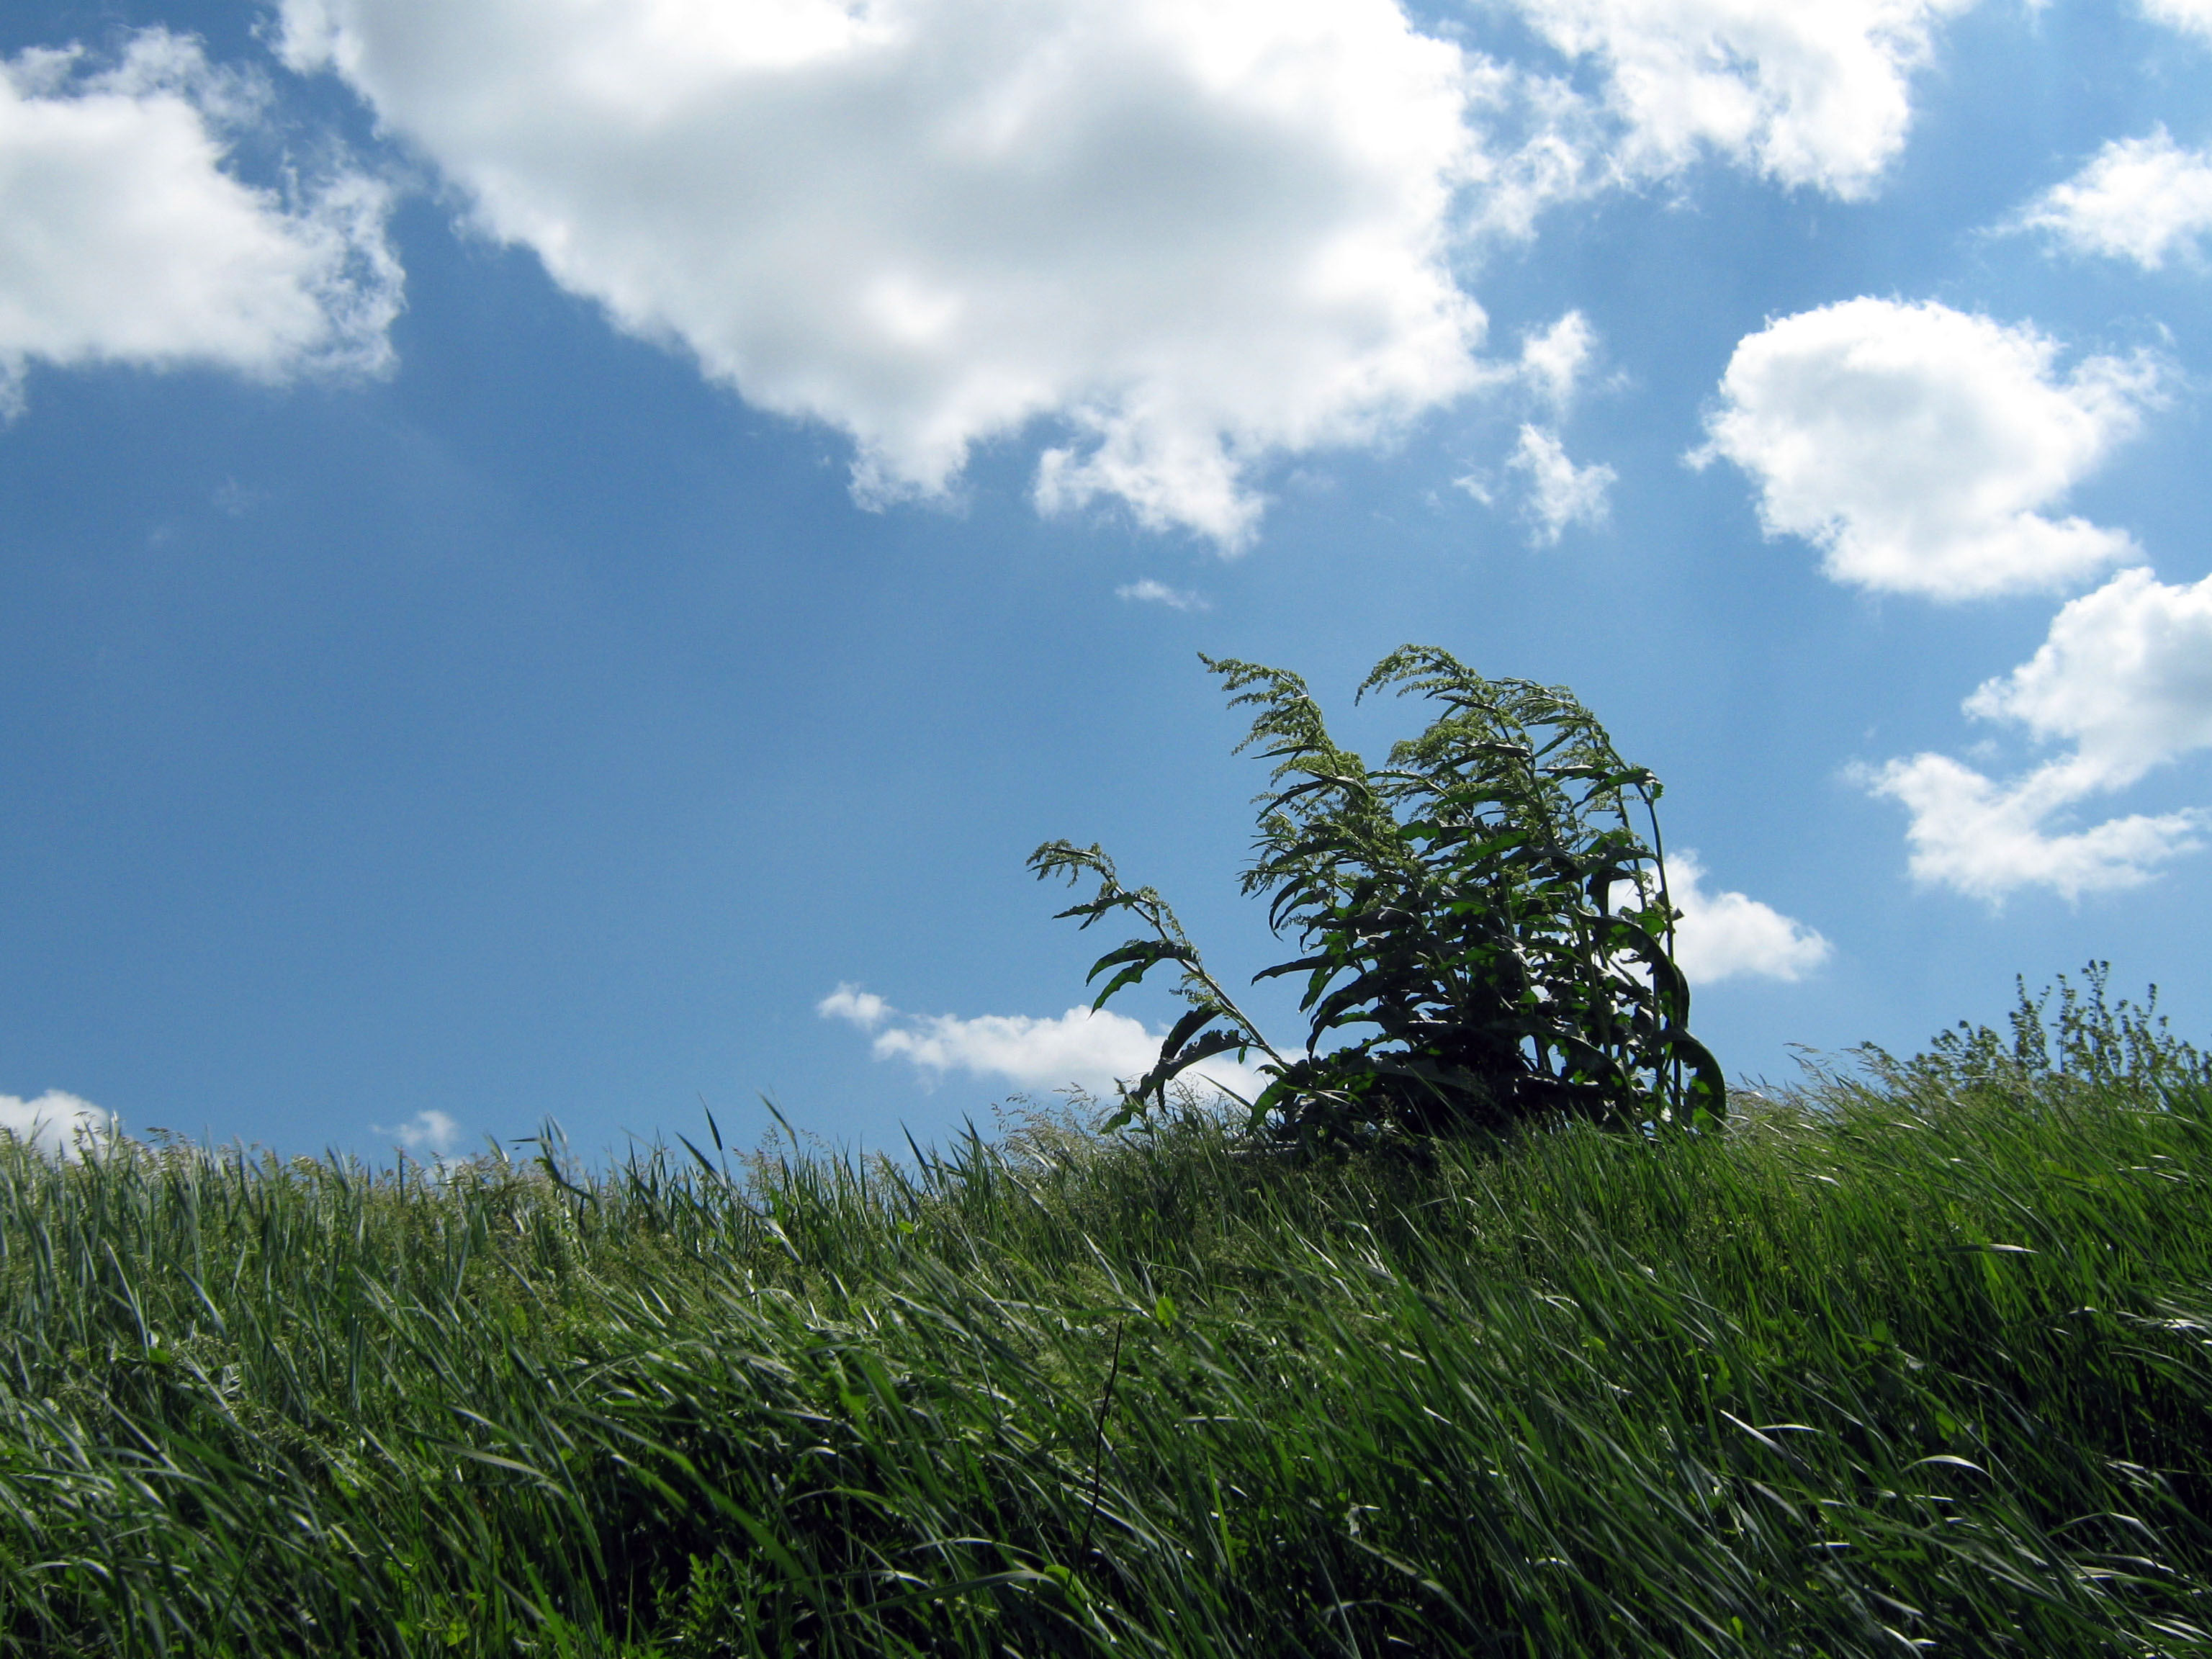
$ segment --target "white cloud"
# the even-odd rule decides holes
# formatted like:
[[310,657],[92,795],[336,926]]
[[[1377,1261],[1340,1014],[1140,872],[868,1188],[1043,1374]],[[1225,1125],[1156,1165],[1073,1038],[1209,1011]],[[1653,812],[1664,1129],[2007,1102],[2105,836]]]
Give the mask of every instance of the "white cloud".
[[843,1018],[866,1030],[872,1030],[892,1012],[884,998],[849,983],[842,983],[816,1006],[819,1017]]
[[1707,873],[1694,851],[1683,851],[1668,858],[1668,894],[1675,908],[1683,913],[1676,923],[1675,961],[1693,983],[1711,983],[1734,977],[1755,976],[1796,982],[1826,961],[1833,951],[1829,940],[1813,929],[1738,891],[1706,891]]
[[1708,418],[1709,444],[1688,458],[1698,466],[1718,456],[1734,461],[1759,483],[1760,522],[1769,535],[1796,534],[1821,546],[1831,577],[1872,589],[1949,599],[2065,584],[2137,550],[2125,532],[2045,514],[2137,426],[2140,409],[2157,392],[2157,370],[2148,360],[2091,356],[2059,376],[2057,343],[2028,325],[2010,326],[1936,304],[1861,298],[1784,318],[1740,342],[1721,383],[1722,405]]
[[1418,33],[1393,0],[283,0],[283,51],[295,67],[335,69],[459,185],[486,234],[534,249],[562,286],[598,301],[623,329],[688,349],[708,374],[762,407],[839,428],[857,443],[856,489],[869,501],[945,492],[976,444],[1055,422],[1071,439],[1045,451],[1035,487],[1047,512],[1116,499],[1149,526],[1187,526],[1231,549],[1249,540],[1263,507],[1251,475],[1272,454],[1373,441],[1477,386],[1483,314],[1449,269],[1458,190],[1509,165],[1484,156],[1470,117],[1491,88],[1457,46]]
[[33,1100],[0,1094],[0,1132],[54,1157],[76,1158],[81,1142],[87,1138],[95,1139],[111,1131],[115,1121],[111,1113],[74,1095],[58,1091],[49,1091]]
[[372,1133],[392,1137],[398,1145],[419,1155],[426,1152],[434,1158],[445,1157],[459,1141],[462,1127],[455,1118],[440,1109],[425,1109],[397,1127],[371,1126]]
[[1619,124],[1563,77],[1495,59],[1471,57],[1466,60],[1470,118],[1485,134],[1484,144],[1466,164],[1471,189],[1460,208],[1470,236],[1510,241],[1533,237],[1539,218],[1555,204],[1590,197],[1626,181],[1613,152],[1621,140]]
[[2197,258],[2200,240],[2212,231],[2212,149],[2184,149],[2161,125],[2147,137],[2108,142],[2078,174],[2039,198],[2017,219],[2020,228],[2047,230],[2075,252],[2131,260],[2146,270],[2160,270],[2169,258]]
[[1570,310],[1547,330],[1525,334],[1519,362],[1520,379],[1557,412],[1563,413],[1570,404],[1595,355],[1597,334],[1580,310]]
[[1530,24],[1561,52],[1601,62],[1607,74],[1609,105],[1629,128],[1622,163],[1633,172],[1668,173],[1685,167],[1707,149],[1755,169],[1786,185],[1816,187],[1850,199],[1868,195],[1904,143],[1911,118],[1911,77],[1929,58],[1933,25],[1969,6],[1972,0],[1822,0],[1822,3],[1775,4],[1775,0],[1517,0]]
[[957,1071],[1005,1078],[1020,1085],[1045,1087],[1079,1083],[1097,1091],[1109,1091],[1116,1081],[1134,1079],[1148,1070],[1157,1055],[1159,1038],[1132,1017],[1079,1006],[1056,1019],[1021,1016],[928,1017],[879,1033],[872,1048],[878,1057],[901,1056],[932,1073]]
[[2002,679],[1991,679],[1966,699],[1966,711],[1983,719],[2014,719],[2045,741],[2071,741],[2075,767],[2084,781],[2110,791],[2134,782],[2154,767],[2212,744],[2212,576],[2185,588],[2166,586],[2148,571],[2124,571],[2060,611],[2033,657]]
[[2156,866],[2201,845],[2198,834],[2212,819],[2199,810],[2112,819],[2081,830],[2052,833],[2050,820],[2079,801],[2084,793],[2060,761],[2002,785],[1948,757],[1924,752],[1863,775],[1871,790],[1902,803],[1912,816],[1907,831],[1911,871],[1917,880],[1996,902],[2018,889],[2041,884],[2070,901],[2083,894],[2134,887],[2150,878]]
[[1209,601],[1194,591],[1175,589],[1150,577],[1116,587],[1116,596],[1126,600],[1160,604],[1179,611],[1192,612],[1209,611],[1212,607]]
[[2144,14],[2153,20],[2180,31],[2212,39],[2212,0],[2142,0]]
[[[1073,1085],[1101,1096],[1111,1095],[1121,1081],[1133,1081],[1149,1071],[1158,1057],[1161,1036],[1132,1017],[1078,1006],[1055,1019],[1023,1016],[911,1016],[889,1007],[881,999],[846,984],[817,1004],[818,1014],[843,1018],[876,1033],[871,1048],[877,1059],[904,1058],[934,1081],[951,1071],[1000,1079],[1025,1089],[1052,1089]],[[1265,1081],[1255,1072],[1224,1054],[1202,1062],[1185,1076],[1219,1083],[1249,1099]]]
[[210,69],[196,41],[155,28],[137,32],[111,65],[95,70],[79,50],[35,50],[0,62],[0,413],[20,410],[24,369],[33,360],[59,366],[112,362],[159,368],[204,363],[272,380],[313,369],[376,370],[389,362],[386,329],[399,308],[401,275],[383,236],[387,192],[362,173],[341,171],[285,202],[226,171],[234,136],[256,118],[255,88],[248,80]]
[[2062,609],[2036,655],[2009,674],[1984,683],[1965,703],[1970,715],[2020,722],[2039,740],[2070,743],[2072,750],[2002,784],[1948,757],[1925,752],[1864,775],[1869,786],[1910,810],[1911,868],[1916,878],[1995,902],[2020,887],[2045,885],[2067,898],[2142,884],[2166,860],[2200,847],[2212,814],[2201,809],[2112,819],[2079,830],[2053,830],[2050,825],[2086,800],[2130,785],[2157,766],[2212,745],[2212,577],[2189,586],[2163,586],[2146,569],[2130,569]]
[[[1517,446],[1506,462],[1507,467],[1525,474],[1528,481],[1528,510],[1536,526],[1534,539],[1540,544],[1557,544],[1566,526],[1578,523],[1593,527],[1603,524],[1608,516],[1607,492],[1617,477],[1611,466],[1595,463],[1577,467],[1566,454],[1556,434],[1526,423],[1521,428]],[[1482,499],[1476,484],[1462,479],[1461,483]]]
[[2084,787],[2124,787],[2161,763],[2212,744],[2212,577],[2185,587],[2160,584],[2148,569],[2121,571],[2102,587],[2063,606],[2034,656],[2007,676],[1986,682],[1965,704],[1973,716],[2021,721],[2039,740],[2072,742],[2075,751],[2070,765]]

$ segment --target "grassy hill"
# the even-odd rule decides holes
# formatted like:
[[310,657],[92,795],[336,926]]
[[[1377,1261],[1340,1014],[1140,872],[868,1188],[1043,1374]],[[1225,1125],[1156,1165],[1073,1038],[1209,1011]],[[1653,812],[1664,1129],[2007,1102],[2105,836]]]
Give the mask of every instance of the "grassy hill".
[[1984,1034],[1738,1107],[1725,1133],[1648,1139],[1575,1127],[1305,1164],[1245,1146],[1198,1112],[1111,1139],[1038,1121],[902,1168],[781,1150],[734,1161],[681,1147],[592,1175],[552,1157],[421,1173],[118,1145],[68,1165],[0,1151],[0,1644],[31,1653],[890,1654],[2179,1654],[2212,1651],[2212,1103],[2194,1054],[2128,1046],[2112,1038],[2048,1054]]

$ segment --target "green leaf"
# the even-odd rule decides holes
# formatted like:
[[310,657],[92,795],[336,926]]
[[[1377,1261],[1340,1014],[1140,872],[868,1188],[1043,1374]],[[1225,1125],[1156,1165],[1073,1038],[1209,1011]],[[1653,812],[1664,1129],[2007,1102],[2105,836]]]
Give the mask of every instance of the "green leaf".
[[1160,1055],[1163,1060],[1174,1057],[1193,1035],[1225,1012],[1218,1004],[1210,1001],[1201,1001],[1179,1019],[1162,1043]]
[[1124,987],[1141,981],[1152,967],[1163,961],[1191,962],[1195,955],[1189,946],[1163,940],[1133,940],[1098,958],[1086,977],[1086,983],[1109,968],[1127,964],[1097,995],[1091,1006],[1095,1012]]

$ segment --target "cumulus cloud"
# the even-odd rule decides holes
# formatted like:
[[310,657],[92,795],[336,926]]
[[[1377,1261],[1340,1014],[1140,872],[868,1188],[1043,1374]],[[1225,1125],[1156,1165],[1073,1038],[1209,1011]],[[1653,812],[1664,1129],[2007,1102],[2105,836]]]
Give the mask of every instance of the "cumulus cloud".
[[1825,0],[1824,4],[1776,4],[1771,0],[1517,0],[1532,27],[1561,52],[1600,64],[1607,77],[1607,98],[1629,133],[1620,160],[1631,172],[1675,172],[1707,151],[1750,167],[1786,185],[1815,187],[1849,199],[1868,196],[1904,143],[1911,120],[1911,76],[1929,58],[1934,26],[1971,5],[1972,0]]
[[2081,801],[2084,793],[2063,762],[2048,765],[2008,782],[2000,782],[1948,757],[1926,752],[1865,775],[1872,791],[1899,801],[1909,812],[1910,868],[1916,879],[1996,903],[2021,887],[2045,886],[2071,902],[2087,893],[2136,887],[2151,878],[2157,866],[2202,845],[2198,834],[2212,818],[2200,810],[2114,818],[2081,830],[2053,832],[2051,820]]
[[2212,577],[2187,586],[2161,585],[2148,568],[2122,571],[2100,589],[2063,607],[2034,656],[2010,673],[1980,686],[1965,705],[1973,716],[2020,721],[2039,740],[2073,744],[2071,765],[2086,787],[2124,787],[2168,760],[2212,745]]
[[858,493],[871,502],[946,491],[976,444],[1044,423],[1065,434],[1042,454],[1035,495],[1047,512],[1114,500],[1150,526],[1185,526],[1232,549],[1249,540],[1263,507],[1252,474],[1272,454],[1373,441],[1476,386],[1484,313],[1452,276],[1455,195],[1489,167],[1470,117],[1485,88],[1458,46],[1419,33],[1392,0],[1053,0],[1012,7],[969,0],[283,0],[283,49],[293,66],[337,71],[459,186],[484,233],[533,249],[558,283],[599,302],[622,328],[688,349],[708,374],[763,408],[828,423],[854,440]]
[[2142,884],[2166,861],[2199,847],[2212,815],[2201,809],[2118,817],[2075,830],[2062,823],[2082,802],[2133,783],[2157,767],[2212,745],[2212,577],[2188,587],[2160,584],[2148,569],[2130,569],[2062,609],[2032,659],[1978,689],[1964,705],[1972,716],[2020,723],[2038,740],[2069,744],[2071,750],[2002,783],[1946,756],[1925,752],[1865,775],[1874,792],[1897,799],[1910,811],[1911,868],[1916,878],[1994,902],[2022,887],[2045,885],[2067,898]]
[[2168,27],[2212,40],[2212,0],[2143,0],[2142,9],[2148,17]]
[[82,1141],[110,1133],[115,1121],[110,1112],[70,1093],[50,1090],[32,1100],[0,1094],[0,1133],[52,1156],[76,1158]]
[[[1148,527],[1184,527],[1231,551],[1250,542],[1266,506],[1257,480],[1272,459],[1331,446],[1369,446],[1499,376],[1477,361],[1485,317],[1454,273],[1474,239],[1528,235],[1547,205],[1721,155],[1784,182],[1861,197],[1902,143],[1934,22],[1967,0],[1843,0],[1816,9],[1741,0],[1518,0],[1538,34],[1574,63],[1559,73],[1487,58],[1418,30],[1395,0],[1046,0],[1013,8],[971,0],[281,0],[282,50],[294,68],[335,71],[452,181],[483,233],[535,251],[557,283],[599,303],[618,327],[690,352],[707,374],[762,408],[831,426],[854,441],[855,495],[870,506],[951,491],[979,443],[1042,440],[1033,497],[1047,514],[1116,503]],[[1588,328],[1576,317],[1524,354],[1523,372],[1563,407]]]
[[[1079,1086],[1096,1095],[1111,1095],[1119,1082],[1139,1078],[1152,1066],[1162,1039],[1134,1018],[1079,1006],[1055,1018],[989,1015],[973,1018],[906,1015],[854,985],[842,985],[817,1005],[817,1014],[850,1021],[873,1034],[872,1051],[878,1059],[904,1058],[934,1082],[951,1071],[1001,1079],[1027,1090]],[[1200,1063],[1185,1076],[1221,1085],[1249,1100],[1264,1079],[1224,1054]]]
[[434,1158],[445,1157],[459,1143],[462,1125],[447,1113],[433,1109],[422,1111],[395,1127],[372,1124],[371,1132],[380,1136],[389,1136],[401,1146],[418,1155],[427,1154]]
[[1709,443],[1688,459],[1698,466],[1723,457],[1741,467],[1759,486],[1760,520],[1768,535],[1799,535],[1822,548],[1829,576],[1871,589],[1948,599],[2066,584],[2137,550],[2126,533],[2048,512],[2138,425],[2140,409],[2157,392],[2158,370],[2148,359],[2092,356],[2060,374],[2057,343],[2026,325],[2010,326],[1940,305],[1861,298],[1784,318],[1739,343],[1721,383],[1721,404],[1708,419]]
[[2019,215],[2018,228],[2047,231],[2070,251],[2083,254],[2131,260],[2145,270],[2158,270],[2170,258],[2198,258],[2201,241],[2212,228],[2212,149],[2183,149],[2161,125],[2147,137],[2109,142],[2075,177],[2052,188]]
[[893,1012],[884,998],[850,983],[842,983],[816,1006],[819,1017],[842,1018],[860,1026],[865,1030],[872,1030]]
[[1126,600],[1161,605],[1179,611],[1195,612],[1208,611],[1212,608],[1209,601],[1195,592],[1176,589],[1150,577],[1116,587],[1116,596]]
[[1832,952],[1831,943],[1819,933],[1739,891],[1705,890],[1708,873],[1693,851],[1684,851],[1668,859],[1668,892],[1674,906],[1682,913],[1676,925],[1675,962],[1694,983],[1711,983],[1734,977],[1754,976],[1796,982],[1826,962]]
[[1558,413],[1563,413],[1571,402],[1595,356],[1598,335],[1580,310],[1570,310],[1547,329],[1525,334],[1517,367],[1521,381]]
[[1594,527],[1605,522],[1609,514],[1607,494],[1617,476],[1610,466],[1596,463],[1578,466],[1568,457],[1556,433],[1526,423],[1521,428],[1518,443],[1505,465],[1528,479],[1527,510],[1534,526],[1534,539],[1540,544],[1556,545],[1568,525],[1579,524]]
[[29,51],[0,62],[0,414],[18,412],[27,364],[210,365],[275,381],[311,369],[379,370],[390,361],[386,330],[400,306],[401,271],[383,236],[388,193],[362,173],[340,170],[285,198],[244,183],[228,169],[237,137],[258,118],[257,89],[249,80],[210,68],[197,42],[155,27],[135,33],[115,60],[100,68],[80,49]]

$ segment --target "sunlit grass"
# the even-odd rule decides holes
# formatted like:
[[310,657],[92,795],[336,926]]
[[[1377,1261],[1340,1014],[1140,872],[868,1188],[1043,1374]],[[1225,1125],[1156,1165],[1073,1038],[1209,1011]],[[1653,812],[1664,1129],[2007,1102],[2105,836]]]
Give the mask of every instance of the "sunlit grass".
[[2212,1645],[2212,1099],[2201,1090],[2049,1078],[1975,1086],[1904,1068],[1741,1108],[1727,1133],[1650,1141],[1584,1128],[1305,1165],[1242,1146],[1197,1115],[1109,1141],[1044,1124],[902,1168],[816,1155],[643,1154],[598,1175],[550,1159],[398,1172],[115,1145],[68,1164],[0,1150],[0,1630],[15,1651],[61,1653],[1183,1654],[2188,1654]]

